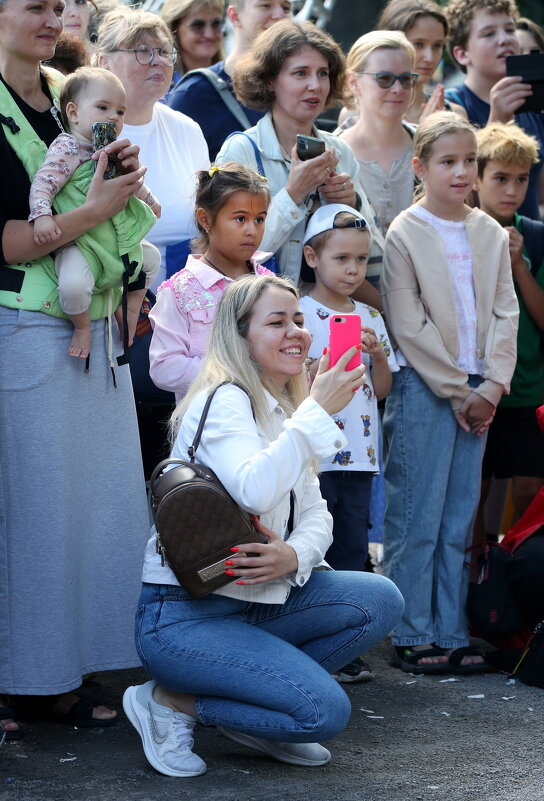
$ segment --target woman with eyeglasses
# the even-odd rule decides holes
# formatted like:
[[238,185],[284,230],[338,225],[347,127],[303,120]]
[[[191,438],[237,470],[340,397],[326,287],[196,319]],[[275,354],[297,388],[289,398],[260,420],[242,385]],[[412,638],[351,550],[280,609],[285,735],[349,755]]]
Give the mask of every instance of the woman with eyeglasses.
[[123,7],[111,12],[104,18],[99,28],[96,46],[98,65],[112,71],[123,83],[127,96],[124,127],[127,136],[140,147],[140,160],[147,166],[146,183],[162,205],[161,218],[150,232],[148,238],[161,252],[162,264],[156,285],[166,277],[165,246],[191,239],[196,233],[193,211],[194,174],[210,167],[207,146],[199,126],[185,115],[159,102],[170,85],[174,65],[177,56],[170,31],[164,21],[154,13]]
[[223,50],[222,46],[224,13],[225,5],[224,0],[166,0],[160,14],[172,33],[178,54],[172,82],[172,89],[181,76],[192,70],[209,67],[223,59]]
[[[415,128],[402,121],[411,103],[418,76],[414,71],[415,51],[403,33],[390,31],[374,31],[359,37],[347,55],[345,97],[347,106],[358,106],[359,114],[353,125],[347,120],[337,133],[352,149],[359,164],[359,176],[375,212],[377,224],[384,237],[395,215],[412,204],[414,177],[412,165],[412,139]],[[379,273],[375,266],[369,279],[379,286]]]

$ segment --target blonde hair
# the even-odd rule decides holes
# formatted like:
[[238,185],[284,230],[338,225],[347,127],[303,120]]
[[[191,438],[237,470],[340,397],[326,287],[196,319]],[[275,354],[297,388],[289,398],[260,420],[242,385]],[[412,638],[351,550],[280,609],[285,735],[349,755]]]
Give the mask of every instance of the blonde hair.
[[82,66],[77,69],[67,77],[62,87],[59,99],[60,112],[63,124],[66,130],[70,131],[70,123],[66,115],[66,108],[69,103],[78,103],[82,95],[86,92],[95,84],[108,84],[121,90],[124,97],[125,93],[125,89],[121,81],[115,74],[110,71],[100,67]]
[[481,177],[488,162],[495,161],[508,165],[517,165],[529,167],[539,161],[539,145],[536,138],[527,134],[513,122],[506,123],[491,123],[476,132],[478,171],[479,176]]
[[[171,32],[176,46],[178,50],[178,57],[176,68],[182,73],[187,72],[177,34],[178,27],[187,16],[200,12],[205,12],[214,13],[223,18],[225,11],[225,5],[224,0],[166,0],[160,12],[160,16],[167,25]],[[224,58],[223,47],[221,42],[212,60],[213,65]]]
[[238,384],[250,396],[256,422],[266,429],[269,422],[270,412],[264,389],[274,396],[287,414],[291,414],[308,395],[305,370],[300,375],[291,377],[281,394],[267,378],[260,366],[251,357],[247,335],[254,305],[268,288],[275,287],[288,291],[298,300],[300,296],[295,285],[288,279],[273,275],[249,276],[231,282],[220,300],[207,345],[207,351],[200,371],[183,400],[177,406],[171,418],[171,430],[175,435],[183,415],[196,395],[203,391],[208,394],[216,387],[225,381]]
[[424,118],[418,127],[413,140],[413,155],[425,164],[432,155],[434,143],[441,137],[445,135],[467,132],[475,136],[476,131],[472,124],[458,115],[445,111],[438,111]]
[[[375,30],[361,36],[355,42],[349,50],[346,61],[346,73],[360,73],[365,71],[370,56],[378,50],[404,50],[410,59],[412,71],[415,66],[416,54],[414,46],[410,43],[402,31],[391,31]],[[345,105],[350,109],[356,108],[356,98],[346,82],[343,97]]]
[[145,35],[164,40],[168,45],[173,46],[173,40],[172,35],[167,25],[157,14],[123,6],[106,14],[99,26],[96,47],[96,56],[105,55],[123,47],[130,48],[134,45]]
[[[413,157],[419,159],[423,164],[427,163],[433,152],[433,144],[443,136],[460,133],[471,133],[474,137],[476,150],[476,131],[473,125],[465,119],[448,111],[438,111],[422,119],[413,138],[412,147]],[[420,199],[425,193],[424,184],[420,183],[416,188],[414,194],[414,201]]]

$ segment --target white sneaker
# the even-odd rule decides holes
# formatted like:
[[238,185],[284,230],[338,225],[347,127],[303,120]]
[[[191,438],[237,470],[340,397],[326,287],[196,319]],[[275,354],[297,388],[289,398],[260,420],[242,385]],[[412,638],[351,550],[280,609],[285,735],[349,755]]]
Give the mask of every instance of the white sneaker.
[[143,685],[128,687],[123,696],[123,707],[127,716],[140,735],[147,760],[159,772],[171,777],[190,777],[203,774],[206,770],[206,764],[200,757],[192,753],[193,741],[193,730],[197,721],[192,717],[158,704],[152,697],[153,690],[156,685],[156,681],[149,681]]
[[281,762],[293,765],[308,766],[319,766],[327,763],[332,759],[329,751],[318,743],[301,743],[281,742],[250,736],[237,731],[217,726],[219,732],[229,739],[237,743],[262,752]]

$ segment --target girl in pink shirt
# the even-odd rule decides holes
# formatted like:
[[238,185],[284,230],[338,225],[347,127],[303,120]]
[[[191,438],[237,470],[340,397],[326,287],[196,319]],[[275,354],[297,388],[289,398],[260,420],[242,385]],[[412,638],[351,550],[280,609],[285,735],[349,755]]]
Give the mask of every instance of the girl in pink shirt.
[[198,173],[197,180],[195,216],[200,236],[192,242],[193,249],[203,255],[189,255],[185,267],[159,286],[156,303],[149,315],[153,330],[149,354],[151,378],[158,387],[175,393],[178,401],[185,393],[198,372],[205,352],[210,328],[221,296],[232,281],[251,272],[256,275],[271,272],[259,263],[270,254],[258,253],[271,196],[265,178],[239,163],[226,163]]

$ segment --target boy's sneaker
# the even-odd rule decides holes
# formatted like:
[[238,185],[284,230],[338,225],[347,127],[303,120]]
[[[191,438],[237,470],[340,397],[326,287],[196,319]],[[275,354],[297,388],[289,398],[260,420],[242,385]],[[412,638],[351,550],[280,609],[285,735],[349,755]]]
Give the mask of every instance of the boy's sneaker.
[[190,777],[203,774],[206,770],[206,764],[200,757],[192,753],[193,741],[193,730],[197,721],[191,716],[177,712],[154,701],[152,695],[156,682],[149,681],[143,685],[128,687],[123,696],[123,707],[127,716],[140,735],[146,757],[151,765],[158,771],[166,775],[176,777]]
[[352,661],[332,675],[339,683],[353,683],[370,681],[373,677],[372,669],[369,664],[364,661],[361,657],[357,657]]

